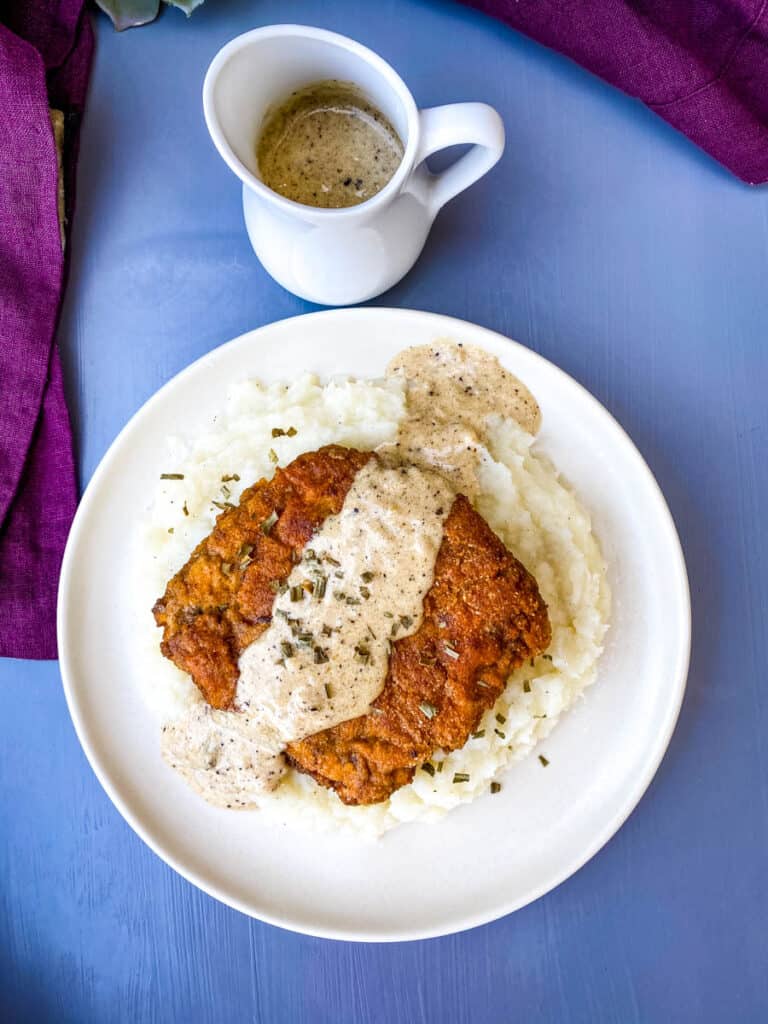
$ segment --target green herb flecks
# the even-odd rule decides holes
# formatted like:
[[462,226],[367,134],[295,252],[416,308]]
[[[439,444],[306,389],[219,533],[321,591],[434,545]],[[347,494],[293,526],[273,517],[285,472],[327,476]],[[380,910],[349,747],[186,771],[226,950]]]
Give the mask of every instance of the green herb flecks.
[[358,644],[355,648],[355,659],[359,664],[367,665],[370,660],[370,650],[366,645]]
[[270,534],[274,526],[278,520],[278,515],[276,511],[273,511],[266,519],[261,522],[260,527],[261,532],[266,536]]

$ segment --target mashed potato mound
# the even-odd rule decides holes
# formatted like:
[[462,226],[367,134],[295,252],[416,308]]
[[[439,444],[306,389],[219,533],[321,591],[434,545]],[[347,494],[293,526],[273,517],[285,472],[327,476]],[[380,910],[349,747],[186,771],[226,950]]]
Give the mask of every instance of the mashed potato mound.
[[[436,773],[418,770],[412,783],[395,792],[386,802],[370,806],[344,806],[335,794],[291,769],[275,791],[262,799],[261,819],[312,829],[345,829],[373,837],[405,821],[436,821],[455,806],[482,794],[511,762],[527,756],[594,680],[608,622],[610,599],[604,562],[587,513],[547,459],[535,449],[534,438],[510,420],[489,420],[489,452],[482,465],[478,510],[513,553],[535,577],[549,609],[553,638],[548,653],[513,673],[502,696],[485,717],[477,732],[485,732],[448,756],[439,751],[431,758]],[[143,638],[141,680],[144,697],[161,724],[177,716],[201,697],[189,678],[159,653],[160,633],[149,610],[171,576],[181,568],[198,542],[210,532],[220,509],[213,502],[237,501],[243,488],[274,472],[275,461],[284,466],[300,454],[331,442],[367,450],[394,439],[406,409],[402,382],[397,377],[371,381],[333,380],[325,384],[309,374],[289,385],[246,380],[233,387],[223,410],[209,430],[191,439],[170,438],[166,462],[168,470],[184,478],[160,481],[138,539],[135,562],[139,633]],[[455,772],[468,773],[470,782],[454,784]],[[296,430],[273,437],[272,430]]]

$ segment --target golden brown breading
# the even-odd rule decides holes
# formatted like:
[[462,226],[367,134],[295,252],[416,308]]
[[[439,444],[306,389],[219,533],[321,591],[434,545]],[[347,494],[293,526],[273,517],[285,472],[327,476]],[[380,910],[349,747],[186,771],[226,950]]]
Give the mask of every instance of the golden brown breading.
[[[239,654],[269,626],[275,593],[271,584],[286,579],[305,544],[328,515],[338,513],[357,472],[371,457],[371,453],[330,445],[298,457],[284,469],[277,469],[272,480],[262,480],[243,492],[238,506],[219,514],[213,531],[199,544],[182,569],[169,582],[164,595],[152,609],[158,625],[164,628],[161,652],[192,677],[208,703],[220,710],[231,706],[236,690]],[[270,516],[279,516],[270,529]]]
[[[511,670],[545,650],[551,637],[548,615],[535,580],[511,554],[465,497],[458,495],[446,519],[431,588],[424,598],[423,619],[417,633],[393,642],[385,686],[367,714],[288,745],[288,763],[336,791],[345,804],[377,803],[413,779],[414,771],[438,748],[448,751],[462,747],[502,691]],[[231,707],[236,690],[239,653],[269,626],[275,593],[272,584],[285,580],[306,543],[328,515],[339,513],[356,474],[373,455],[332,445],[298,457],[270,481],[263,480],[243,492],[239,505],[221,513],[211,534],[200,543],[153,609],[157,623],[164,628],[162,653],[191,675],[210,705],[221,709]]]
[[410,782],[416,769],[438,748],[448,751],[462,747],[486,710],[495,703],[511,670],[545,650],[551,639],[550,622],[535,580],[505,547],[465,497],[459,495],[446,519],[432,586],[424,599],[423,620],[418,632],[393,644],[385,686],[369,713],[287,746],[289,763],[334,790],[346,804],[367,804],[382,801],[398,788]]

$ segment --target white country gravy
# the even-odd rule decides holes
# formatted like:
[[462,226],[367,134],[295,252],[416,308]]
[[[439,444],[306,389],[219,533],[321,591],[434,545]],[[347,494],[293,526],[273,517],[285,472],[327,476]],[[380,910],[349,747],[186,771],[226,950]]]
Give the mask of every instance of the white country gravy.
[[408,416],[401,422],[397,441],[386,445],[358,472],[339,514],[327,518],[304,550],[302,559],[275,597],[271,626],[241,654],[234,711],[216,711],[202,701],[163,729],[163,757],[209,802],[229,807],[257,806],[259,795],[276,787],[285,769],[283,753],[286,744],[366,713],[385,685],[391,641],[417,631],[421,623],[423,598],[431,586],[444,523],[458,489],[472,497],[477,493],[477,468],[486,443],[485,420],[492,413],[514,418],[532,433],[538,426],[539,410],[531,394],[491,356],[480,350],[448,342],[406,350],[391,362],[387,374],[406,376]]
[[490,414],[516,420],[529,434],[536,434],[540,425],[540,411],[534,397],[521,381],[502,367],[496,357],[478,348],[441,340],[429,346],[412,347],[399,353],[389,364],[386,374],[406,378],[408,415],[400,424],[397,441],[393,445],[401,459],[410,463],[436,469],[453,482],[457,490],[474,500],[479,490],[478,471],[487,443],[486,419]]

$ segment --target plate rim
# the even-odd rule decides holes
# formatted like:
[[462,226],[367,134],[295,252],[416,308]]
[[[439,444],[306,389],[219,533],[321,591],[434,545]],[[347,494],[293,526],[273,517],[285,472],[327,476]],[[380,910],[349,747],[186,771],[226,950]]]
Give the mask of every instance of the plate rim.
[[[67,706],[80,746],[104,791],[127,824],[163,862],[197,888],[218,901],[254,919],[301,934],[340,941],[381,942],[414,941],[458,933],[498,920],[537,900],[573,876],[607,844],[634,811],[656,775],[670,743],[684,699],[690,664],[692,627],[690,588],[684,554],[674,519],[653,472],[628,433],[605,406],[581,383],[542,354],[488,327],[439,313],[402,307],[367,306],[315,311],[271,321],[245,332],[198,357],[167,380],[129,418],[103,454],[82,495],[68,537],[61,567],[57,599],[57,632],[60,674]],[[567,381],[608,420],[621,437],[647,481],[659,511],[660,521],[671,540],[674,556],[674,579],[682,618],[675,663],[670,672],[670,696],[663,728],[659,732],[644,769],[614,815],[584,848],[562,868],[523,897],[500,901],[491,911],[463,914],[456,925],[394,929],[384,933],[344,927],[313,927],[289,913],[282,915],[256,910],[250,904],[223,891],[219,885],[210,883],[163,846],[130,809],[90,740],[84,713],[78,701],[67,636],[67,609],[72,579],[76,570],[76,552],[87,515],[98,494],[100,480],[125,439],[179,381],[220,356],[224,350],[237,346],[280,324],[322,318],[350,317],[367,318],[408,316],[427,319],[440,324],[445,333],[469,328],[477,338],[478,333],[503,342]]]

